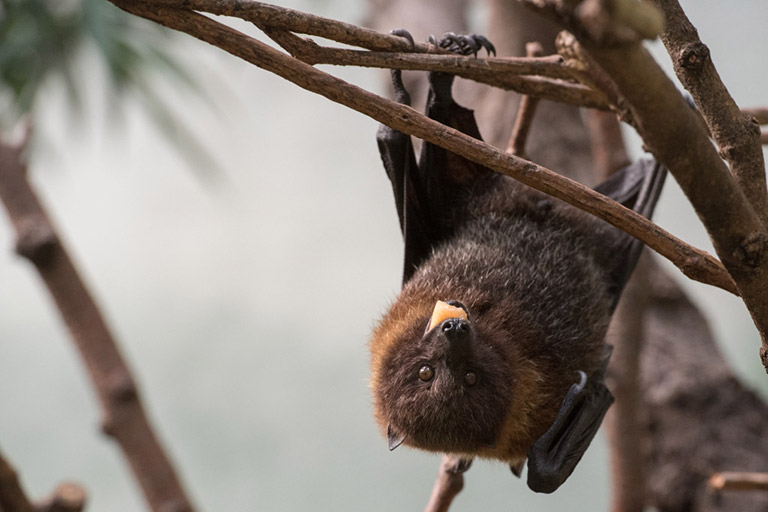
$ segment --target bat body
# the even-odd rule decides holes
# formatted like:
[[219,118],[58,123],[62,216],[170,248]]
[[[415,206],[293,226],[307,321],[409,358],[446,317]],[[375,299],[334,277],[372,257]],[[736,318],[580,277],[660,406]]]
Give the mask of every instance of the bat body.
[[[393,449],[401,443],[422,449],[459,455],[468,461],[475,457],[504,460],[518,476],[527,458],[529,485],[535,491],[552,492],[569,476],[594,436],[612,399],[602,380],[610,352],[603,340],[611,315],[643,244],[607,224],[564,203],[425,142],[418,164],[409,137],[382,125],[377,135],[382,158],[391,181],[405,242],[403,290],[375,328],[370,342],[375,415]],[[597,189],[649,217],[657,199],[666,172],[654,162],[641,162],[620,171]],[[480,139],[472,112],[456,104],[451,97],[452,75],[431,73],[428,116]],[[397,99],[406,105],[409,101],[397,71],[392,72]]]

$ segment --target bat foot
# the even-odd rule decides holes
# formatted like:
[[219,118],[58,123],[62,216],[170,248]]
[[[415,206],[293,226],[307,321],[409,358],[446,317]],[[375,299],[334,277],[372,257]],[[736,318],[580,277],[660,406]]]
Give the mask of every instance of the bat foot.
[[428,41],[433,44],[449,51],[463,55],[473,55],[477,57],[478,50],[485,49],[488,55],[496,55],[496,51],[494,46],[486,37],[476,34],[456,34],[452,32],[446,32],[438,42],[434,35],[430,35]]

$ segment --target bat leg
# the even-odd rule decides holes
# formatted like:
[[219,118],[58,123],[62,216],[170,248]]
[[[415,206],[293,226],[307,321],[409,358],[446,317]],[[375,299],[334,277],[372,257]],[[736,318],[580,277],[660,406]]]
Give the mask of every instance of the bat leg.
[[566,396],[555,420],[549,430],[533,444],[528,453],[528,485],[534,492],[550,493],[557,489],[570,475],[583,455],[600,426],[603,417],[614,398],[604,384],[605,371],[612,349],[611,345],[606,345],[605,356],[602,367],[588,378],[584,372],[579,372],[579,382],[572,385]]

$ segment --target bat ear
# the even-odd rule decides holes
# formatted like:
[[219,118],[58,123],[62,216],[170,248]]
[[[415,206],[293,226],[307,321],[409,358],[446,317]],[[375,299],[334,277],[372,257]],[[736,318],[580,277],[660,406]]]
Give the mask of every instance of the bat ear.
[[398,433],[393,429],[391,425],[388,425],[387,429],[388,447],[390,451],[392,451],[402,444],[405,438],[405,436]]
[[526,459],[524,459],[514,464],[510,464],[510,469],[514,475],[518,478],[520,478],[526,461]]
[[612,346],[606,345],[605,357],[602,367],[588,379],[584,372],[579,372],[579,382],[572,385],[566,396],[555,420],[547,432],[533,444],[528,453],[528,475],[527,482],[530,489],[536,492],[547,493],[553,492],[568,478],[583,455],[600,426],[603,417],[614,398],[604,384],[604,374],[612,350]]

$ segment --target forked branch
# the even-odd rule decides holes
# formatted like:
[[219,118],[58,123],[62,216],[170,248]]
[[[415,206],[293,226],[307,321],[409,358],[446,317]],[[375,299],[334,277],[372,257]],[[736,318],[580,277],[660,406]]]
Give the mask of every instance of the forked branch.
[[[609,44],[591,37],[576,12],[584,5],[600,9],[599,14],[608,34],[625,34],[632,31],[631,20],[614,19],[615,1],[584,0],[572,10],[560,0],[522,0],[539,11],[550,15],[565,28],[575,34],[582,46],[616,85],[619,93],[625,98],[636,127],[646,146],[671,172],[687,196],[706,228],[718,254],[735,281],[762,339],[761,360],[768,370],[768,296],[764,293],[768,286],[768,230],[763,222],[764,213],[756,211],[765,192],[764,168],[754,170],[754,159],[732,160],[732,165],[747,165],[741,172],[734,169],[736,180],[713,145],[698,113],[694,111],[642,44],[640,37],[617,44]],[[702,109],[703,114],[712,130],[719,122]],[[759,138],[753,137],[743,141],[760,150]],[[677,4],[676,0],[662,0],[666,5]],[[701,86],[698,91],[706,96],[707,87]],[[720,147],[722,151],[728,152],[728,147]],[[750,155],[756,148],[750,147]]]
[[710,255],[683,242],[640,215],[582,185],[534,163],[514,156],[434,121],[412,109],[359,88],[319,70],[214,20],[188,10],[158,7],[152,3],[139,0],[112,0],[121,8],[169,27],[192,35],[322,96],[353,109],[391,127],[439,146],[551,195],[595,215],[641,240],[672,262],[691,278],[736,293],[734,284],[720,263]]

